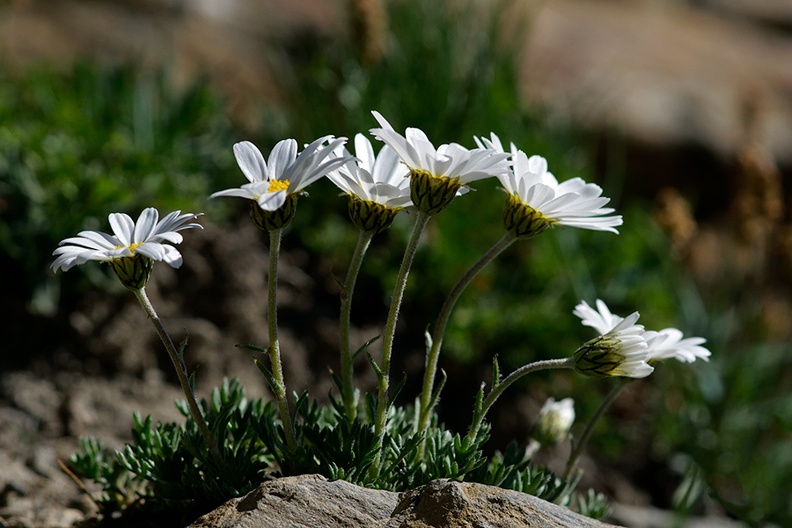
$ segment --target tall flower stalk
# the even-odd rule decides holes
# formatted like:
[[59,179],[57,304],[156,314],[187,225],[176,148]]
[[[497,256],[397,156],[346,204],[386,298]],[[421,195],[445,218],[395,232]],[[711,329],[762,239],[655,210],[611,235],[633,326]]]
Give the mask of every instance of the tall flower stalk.
[[497,368],[494,374],[493,385],[485,399],[483,396],[483,386],[479,394],[474,409],[474,413],[472,419],[467,435],[469,441],[475,440],[486,416],[491,407],[503,393],[507,389],[514,383],[525,376],[534,372],[551,369],[568,368],[575,368],[574,358],[568,357],[566,358],[546,360],[533,362],[518,368],[501,381],[498,378],[498,373]]
[[345,414],[349,420],[354,420],[357,413],[357,407],[355,397],[353,358],[350,348],[351,309],[353,293],[362,262],[373,237],[373,234],[360,230],[357,241],[341,293],[340,334],[341,393]]
[[[603,207],[610,200],[601,196],[601,188],[577,178],[561,183],[548,171],[547,161],[540,156],[528,156],[513,144],[508,154],[512,164],[497,176],[508,196],[503,214],[503,222],[507,233],[465,272],[449,294],[439,314],[432,337],[431,345],[426,358],[426,367],[420,403],[419,431],[427,430],[432,410],[439,398],[434,389],[438,360],[446,327],[452,311],[460,295],[478,273],[516,240],[533,238],[555,225],[567,226],[618,233],[615,227],[622,224],[622,216],[607,216],[615,210]],[[479,147],[503,155],[507,153],[497,135],[491,134],[490,138],[475,138]]]
[[268,285],[268,333],[269,339],[268,354],[270,362],[271,372],[270,384],[278,406],[287,445],[290,450],[295,451],[297,447],[294,432],[280,353],[278,334],[277,307],[277,291],[279,254],[282,235],[282,229],[274,229],[269,232],[269,262]]
[[351,309],[353,293],[362,262],[373,236],[388,229],[399,212],[412,206],[407,168],[402,165],[394,150],[385,145],[376,157],[370,141],[360,133],[354,139],[356,157],[352,157],[346,149],[338,149],[334,155],[348,159],[345,163],[328,173],[328,178],[347,194],[349,217],[359,229],[359,234],[341,294],[340,336],[341,390],[345,413],[349,420],[353,420],[357,413],[355,396],[353,358],[350,347],[349,337],[351,321]]
[[136,222],[124,213],[111,213],[108,218],[113,231],[112,235],[96,231],[82,231],[77,236],[63,240],[53,254],[56,258],[50,267],[55,271],[64,270],[91,261],[107,262],[126,289],[133,292],[152,323],[169,356],[188,404],[189,411],[204,439],[211,454],[219,468],[225,468],[221,455],[196,400],[183,355],[176,347],[145,292],[145,287],[151,275],[154,261],[162,261],[174,268],[179,268],[183,262],[182,254],[173,246],[184,240],[179,231],[203,227],[193,221],[200,215],[176,211],[168,214],[160,220],[158,211],[153,208],[144,209]]
[[167,331],[145,292],[145,288],[141,287],[132,291],[154,326],[158,335],[166,350],[175,370],[189,408],[190,413],[207,445],[211,455],[221,470],[225,467],[218,447],[210,431],[196,400],[193,385],[190,381],[188,371],[184,359],[183,353],[177,349],[172,339]]
[[425,431],[428,427],[432,410],[440,394],[434,394],[434,383],[436,376],[439,356],[446,327],[454,307],[462,293],[481,270],[517,240],[512,234],[506,233],[483,255],[461,277],[449,293],[439,313],[432,336],[430,349],[426,357],[425,371],[422,391],[420,399],[419,431]]
[[409,272],[421,234],[429,219],[449,205],[455,197],[468,191],[467,184],[482,179],[496,176],[508,169],[508,154],[495,152],[487,148],[468,149],[456,143],[443,144],[436,148],[423,131],[416,128],[407,128],[404,135],[398,133],[382,115],[376,112],[372,112],[381,127],[370,130],[372,134],[394,150],[409,171],[411,200],[417,211],[412,233],[408,242],[396,282],[384,331],[382,357],[377,369],[378,381],[378,402],[375,420],[375,430],[381,445],[385,432],[387,412],[389,405],[388,382],[394,335],[398,314]]
[[389,405],[389,373],[396,326],[399,312],[409,273],[422,233],[430,218],[428,214],[418,211],[415,220],[396,279],[383,335],[382,357],[377,368],[378,386],[378,394],[375,421],[375,432],[378,436],[380,445],[384,437]]
[[300,154],[295,139],[283,140],[277,143],[266,161],[256,145],[246,141],[235,144],[233,149],[238,165],[249,182],[239,187],[212,193],[211,198],[222,196],[240,197],[250,200],[250,217],[258,228],[269,233],[268,316],[268,330],[269,344],[267,350],[271,369],[267,376],[278,405],[287,447],[293,452],[298,448],[295,438],[281,358],[278,336],[277,305],[278,265],[282,231],[292,220],[296,211],[297,199],[306,187],[348,161],[348,157],[335,155],[335,151],[344,145],[346,139],[326,136],[311,142]]

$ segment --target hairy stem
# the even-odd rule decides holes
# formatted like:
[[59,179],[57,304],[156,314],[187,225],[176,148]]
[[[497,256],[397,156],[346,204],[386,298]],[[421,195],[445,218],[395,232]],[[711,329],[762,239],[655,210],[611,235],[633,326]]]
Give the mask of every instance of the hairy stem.
[[353,360],[350,348],[349,338],[352,298],[358,274],[364,257],[374,234],[360,230],[357,242],[348,271],[346,279],[341,292],[341,308],[340,321],[341,385],[342,398],[346,416],[351,422],[356,416],[356,407],[354,394],[353,365]]
[[145,292],[146,288],[142,287],[133,291],[148,317],[152,322],[167,352],[176,371],[178,379],[186,399],[191,416],[196,423],[212,456],[221,472],[225,470],[224,462],[196,400],[193,388],[190,383],[187,368],[183,356],[176,347]]
[[615,400],[627,383],[623,380],[619,380],[614,385],[602,401],[590,419],[575,446],[569,458],[562,478],[565,480],[569,479],[576,466],[577,462],[597,423],[605,411]]
[[278,405],[280,417],[283,424],[287,445],[290,450],[295,451],[297,447],[292,424],[280,353],[278,337],[277,306],[277,291],[279,254],[282,235],[282,229],[275,229],[270,231],[268,290],[268,317],[269,345],[268,350],[272,373],[272,389]]
[[513,243],[517,240],[512,234],[506,233],[464,273],[449,293],[439,313],[432,337],[432,344],[426,358],[423,386],[420,403],[419,431],[425,431],[428,426],[433,404],[435,399],[433,393],[439,356],[446,327],[454,307],[462,293],[482,269]]
[[521,378],[531,373],[542,370],[561,368],[574,368],[574,358],[568,356],[568,358],[545,360],[533,362],[518,368],[501,381],[494,379],[493,386],[484,400],[480,408],[476,409],[467,436],[471,441],[475,439],[486,415],[489,410],[495,402],[508,387]]
[[388,391],[389,387],[389,373],[393,341],[400,307],[410,270],[418,245],[420,237],[431,216],[416,210],[416,217],[412,232],[407,244],[400,268],[397,276],[383,336],[383,347],[381,361],[379,365],[378,382],[378,396],[375,423],[375,432],[379,438],[378,442],[381,447],[385,432],[387,413],[389,405]]

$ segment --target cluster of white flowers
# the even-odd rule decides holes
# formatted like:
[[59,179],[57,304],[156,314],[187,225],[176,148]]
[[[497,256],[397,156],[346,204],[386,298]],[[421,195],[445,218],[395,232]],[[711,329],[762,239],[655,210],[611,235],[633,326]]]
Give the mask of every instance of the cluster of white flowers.
[[[511,143],[508,152],[497,135],[475,139],[478,148],[468,149],[456,143],[434,146],[423,131],[409,127],[402,136],[377,112],[372,112],[380,127],[370,129],[372,135],[386,144],[376,156],[369,140],[361,134],[356,136],[354,156],[343,147],[347,139],[326,136],[311,142],[300,153],[295,139],[280,140],[271,151],[267,162],[257,147],[246,140],[232,147],[239,166],[249,183],[217,192],[210,197],[229,196],[252,200],[258,213],[270,214],[286,208],[309,185],[325,175],[351,198],[350,214],[361,229],[374,233],[388,227],[397,211],[414,208],[431,215],[439,211],[455,197],[466,192],[468,183],[496,176],[509,196],[504,217],[506,230],[517,238],[530,238],[555,225],[618,233],[623,218],[605,205],[609,202],[598,185],[576,178],[559,183],[541,155],[529,156]],[[182,264],[181,254],[172,246],[182,241],[180,230],[202,227],[193,221],[198,215],[172,212],[158,222],[158,212],[151,207],[142,212],[137,222],[121,212],[108,216],[114,235],[89,230],[62,241],[54,253],[53,270],[65,270],[91,260],[109,262],[127,287],[136,288],[145,285],[152,261],[163,261],[176,268]],[[670,357],[687,363],[710,357],[702,338],[686,338],[675,327],[652,332],[637,324],[638,312],[624,318],[612,314],[603,301],[596,300],[596,311],[583,300],[573,312],[601,335],[585,345],[576,354],[579,370],[596,375],[643,377],[653,372],[652,363]],[[257,222],[261,228],[282,227],[289,222],[294,209],[280,219]]]

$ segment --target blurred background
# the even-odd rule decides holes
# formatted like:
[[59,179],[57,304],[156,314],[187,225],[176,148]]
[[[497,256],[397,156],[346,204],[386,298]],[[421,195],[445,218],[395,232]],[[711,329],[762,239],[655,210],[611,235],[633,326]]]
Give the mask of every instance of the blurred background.
[[[496,134],[527,152],[543,155],[560,181],[576,176],[600,183],[625,221],[620,236],[559,228],[515,245],[475,281],[456,307],[440,363],[450,376],[438,412],[451,428],[464,430],[479,383],[487,380],[494,354],[508,371],[532,360],[568,355],[592,335],[570,314],[577,301],[603,298],[617,314],[639,310],[647,328],[679,327],[686,335],[706,337],[712,356],[710,363],[663,364],[647,379],[631,383],[598,426],[584,462],[584,481],[614,499],[614,521],[631,526],[792,526],[792,291],[792,218],[787,206],[792,174],[792,4],[787,0],[440,0],[0,0],[0,254],[3,350],[0,377],[0,519],[13,526],[67,526],[92,510],[56,463],[76,449],[78,435],[95,434],[113,448],[128,440],[133,409],[165,421],[180,419],[171,402],[180,396],[165,355],[134,299],[100,265],[86,265],[56,276],[47,268],[57,242],[84,229],[108,230],[107,214],[124,211],[135,218],[143,207],[204,212],[205,231],[185,235],[183,269],[156,266],[149,293],[175,338],[189,337],[187,357],[204,395],[225,376],[241,376],[251,395],[264,394],[262,381],[237,343],[265,344],[266,239],[250,225],[243,200],[206,201],[209,194],[244,182],[230,150],[235,141],[252,140],[266,153],[280,138],[293,137],[303,144],[325,134],[352,136],[376,125],[369,110],[380,110],[397,128],[421,127],[435,143],[455,141],[471,147],[473,135]],[[289,388],[322,397],[331,389],[330,369],[337,369],[338,278],[344,276],[356,235],[346,216],[346,202],[328,181],[312,185],[284,239],[280,318]],[[419,393],[423,364],[423,334],[461,273],[501,235],[502,196],[495,182],[483,182],[432,221],[411,275],[397,337],[394,374],[406,374],[405,403]],[[536,375],[508,393],[492,411],[494,451],[513,439],[524,444],[545,397],[575,397],[578,435],[611,384],[570,374]],[[352,316],[358,345],[380,333],[411,219],[402,214],[390,231],[375,238],[359,279]],[[568,446],[540,455],[551,468],[563,468]],[[374,387],[366,362],[358,364],[363,388]]]

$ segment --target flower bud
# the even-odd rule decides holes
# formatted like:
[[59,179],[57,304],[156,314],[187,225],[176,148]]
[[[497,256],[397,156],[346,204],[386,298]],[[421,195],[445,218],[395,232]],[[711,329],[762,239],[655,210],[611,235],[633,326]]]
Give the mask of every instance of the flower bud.
[[551,396],[547,400],[540,411],[538,419],[532,436],[540,443],[544,445],[553,445],[562,441],[568,434],[575,420],[574,402],[572,398],[566,398],[557,402]]

